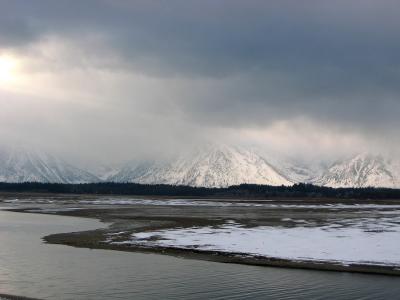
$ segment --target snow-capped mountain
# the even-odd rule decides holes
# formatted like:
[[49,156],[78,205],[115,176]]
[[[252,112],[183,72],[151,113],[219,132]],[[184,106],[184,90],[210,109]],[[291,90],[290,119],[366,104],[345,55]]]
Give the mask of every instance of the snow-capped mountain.
[[216,147],[206,147],[206,149],[200,149],[191,154],[181,156],[168,162],[150,162],[123,167],[120,172],[108,179],[111,181],[145,183],[149,184],[153,183],[213,187],[223,187],[245,183],[276,185],[291,185],[294,183],[262,157],[253,151],[224,145]]
[[348,159],[336,162],[331,166],[319,177],[313,183],[318,185],[334,187],[379,187],[400,188],[400,162],[395,160],[386,158],[380,155],[363,153]]
[[100,179],[86,171],[79,169],[54,156],[31,147],[29,149],[22,147],[7,146],[7,147],[2,146],[0,149],[0,182],[39,182],[62,183],[76,183],[99,182]]

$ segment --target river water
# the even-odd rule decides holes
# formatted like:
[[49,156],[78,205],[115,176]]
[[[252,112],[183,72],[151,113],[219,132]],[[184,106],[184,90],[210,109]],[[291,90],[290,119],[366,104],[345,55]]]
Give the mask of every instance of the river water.
[[400,278],[387,276],[262,267],[218,263],[177,258],[170,256],[75,248],[61,245],[49,245],[42,242],[41,237],[48,234],[86,230],[102,227],[105,225],[93,219],[33,214],[28,214],[0,211],[0,293],[11,294],[46,299],[222,299],[399,299],[400,291]]

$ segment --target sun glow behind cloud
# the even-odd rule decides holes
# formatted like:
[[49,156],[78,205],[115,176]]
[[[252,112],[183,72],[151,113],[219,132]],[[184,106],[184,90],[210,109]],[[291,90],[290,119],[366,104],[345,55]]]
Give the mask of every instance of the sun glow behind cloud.
[[6,55],[0,55],[0,85],[6,85],[12,83],[16,81],[18,76],[18,61],[14,57]]

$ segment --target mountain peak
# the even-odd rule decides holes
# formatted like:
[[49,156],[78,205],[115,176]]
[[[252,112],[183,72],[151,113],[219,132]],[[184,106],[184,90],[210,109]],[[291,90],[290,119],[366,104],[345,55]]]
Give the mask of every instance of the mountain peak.
[[212,187],[223,187],[245,183],[280,185],[289,185],[294,184],[263,158],[254,152],[236,147],[232,147],[225,145],[208,145],[205,147],[196,149],[193,153],[183,155],[166,163],[161,162],[140,164],[136,166],[125,168],[120,172],[111,178],[112,181],[125,181],[141,183],[157,183]]
[[344,160],[338,161],[329,167],[320,178],[317,179],[315,183],[326,186],[339,187],[399,187],[400,183],[400,178],[396,172],[396,168],[393,162],[386,159],[381,154],[373,154],[364,152]]

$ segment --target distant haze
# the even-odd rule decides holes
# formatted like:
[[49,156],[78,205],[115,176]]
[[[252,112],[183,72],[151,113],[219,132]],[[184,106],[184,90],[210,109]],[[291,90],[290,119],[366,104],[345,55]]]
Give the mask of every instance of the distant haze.
[[93,160],[110,163],[169,155],[205,143],[245,144],[271,151],[304,158],[330,158],[363,151],[392,152],[399,155],[400,101],[400,3],[396,1],[352,0],[258,1],[214,0],[192,1],[128,1],[112,0],[84,1],[42,0],[36,1],[0,0],[0,143],[34,144],[77,160]]

